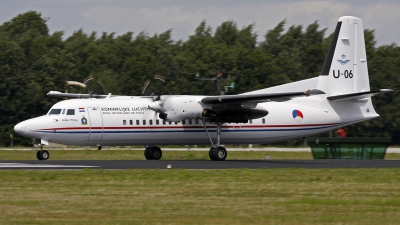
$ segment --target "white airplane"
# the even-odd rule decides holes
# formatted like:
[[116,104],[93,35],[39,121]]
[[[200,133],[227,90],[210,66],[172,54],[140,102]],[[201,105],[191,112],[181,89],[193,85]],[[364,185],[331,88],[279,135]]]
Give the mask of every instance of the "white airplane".
[[220,144],[263,144],[305,137],[374,118],[380,116],[375,112],[370,96],[392,91],[388,89],[370,90],[362,20],[355,17],[346,16],[340,18],[337,24],[333,39],[325,60],[320,76],[313,78],[237,95],[212,96],[170,95],[158,95],[149,97],[78,94],[55,92],[48,92],[49,96],[81,98],[61,101],[55,104],[46,115],[18,123],[14,128],[18,134],[35,139],[36,144],[40,144],[40,150],[36,153],[39,160],[49,159],[49,152],[42,148],[50,142],[68,145],[93,146],[108,146],[141,145],[147,146],[144,152],[146,159],[159,160],[163,151],[156,145],[199,145],[211,143],[209,154],[211,160],[223,161],[227,156],[227,150]]

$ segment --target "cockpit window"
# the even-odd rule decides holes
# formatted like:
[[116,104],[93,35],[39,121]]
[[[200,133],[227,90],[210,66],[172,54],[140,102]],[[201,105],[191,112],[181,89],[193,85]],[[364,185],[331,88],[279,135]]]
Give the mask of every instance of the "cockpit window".
[[48,115],[59,115],[61,113],[61,109],[51,109]]
[[75,115],[75,109],[68,109],[67,111],[67,115]]

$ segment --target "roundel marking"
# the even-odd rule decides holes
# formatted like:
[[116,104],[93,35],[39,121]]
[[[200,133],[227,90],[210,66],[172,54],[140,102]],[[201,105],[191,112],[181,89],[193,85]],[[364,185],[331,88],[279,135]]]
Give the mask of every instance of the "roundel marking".
[[302,112],[299,110],[293,110],[292,115],[295,121],[300,122],[302,121],[304,117]]

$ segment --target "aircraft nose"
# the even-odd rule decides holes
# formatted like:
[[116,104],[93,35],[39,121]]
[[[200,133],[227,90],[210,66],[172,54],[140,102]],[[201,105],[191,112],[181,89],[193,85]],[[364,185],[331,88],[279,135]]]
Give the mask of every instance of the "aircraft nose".
[[24,122],[21,122],[17,124],[14,126],[14,131],[19,134],[22,135],[26,134],[26,127]]

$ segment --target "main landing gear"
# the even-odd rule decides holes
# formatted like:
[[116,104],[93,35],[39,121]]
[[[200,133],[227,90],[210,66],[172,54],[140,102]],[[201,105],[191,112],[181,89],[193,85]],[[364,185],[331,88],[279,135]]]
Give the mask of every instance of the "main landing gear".
[[38,160],[45,160],[49,159],[50,154],[49,153],[47,150],[43,150],[43,145],[40,145],[40,150],[36,152],[38,153],[36,155]]
[[162,150],[157,146],[149,146],[148,148],[147,146],[144,152],[145,158],[148,160],[159,160],[162,156]]
[[227,152],[225,148],[221,146],[220,147],[220,142],[221,128],[222,124],[221,123],[217,123],[217,142],[215,146],[206,128],[204,120],[202,120],[203,126],[211,143],[212,147],[213,146],[209,151],[209,156],[211,160],[216,161],[223,161],[225,160],[227,156]]

